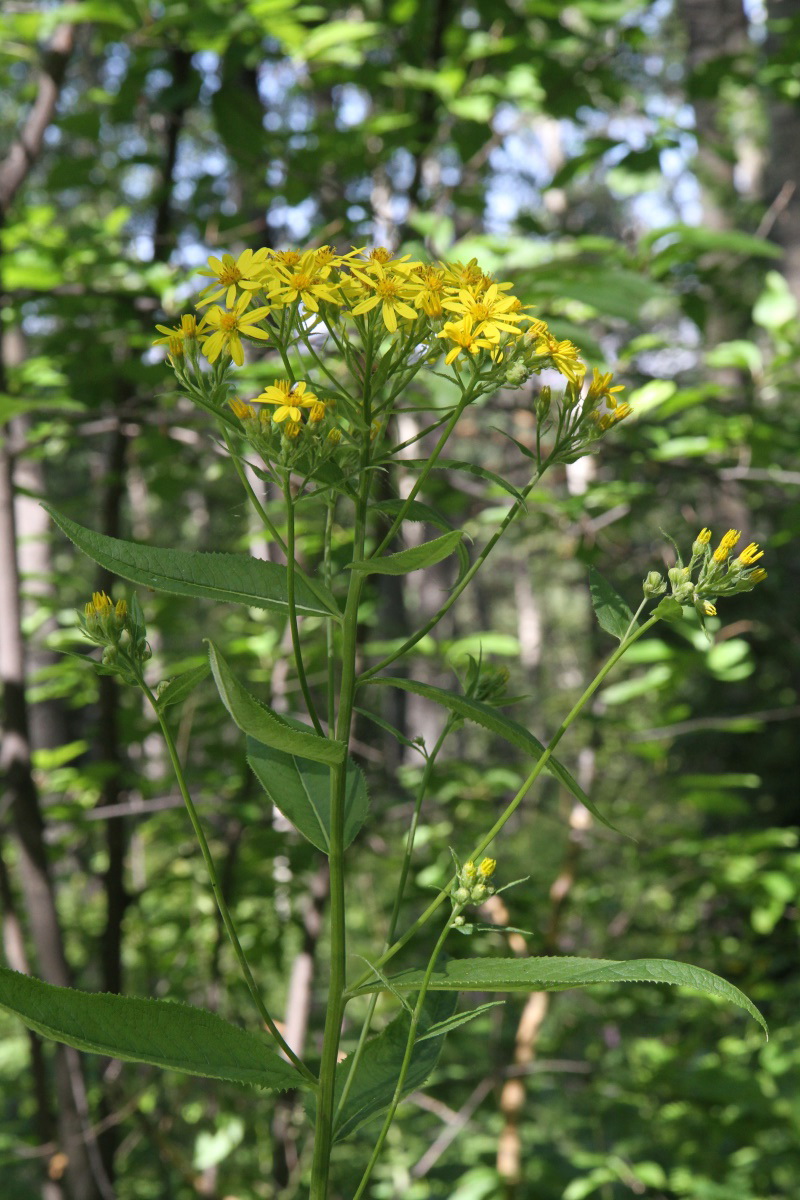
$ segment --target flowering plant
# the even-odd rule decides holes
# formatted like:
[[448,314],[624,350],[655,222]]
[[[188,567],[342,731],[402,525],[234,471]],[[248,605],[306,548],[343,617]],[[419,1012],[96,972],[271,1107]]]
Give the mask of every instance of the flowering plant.
[[[506,676],[470,659],[462,690],[449,690],[386,672],[440,622],[488,559],[546,470],[589,453],[604,434],[630,413],[609,373],[588,372],[574,343],[558,339],[505,282],[494,281],[476,262],[426,264],[379,249],[338,252],[326,246],[298,252],[263,249],[210,258],[198,313],[158,328],[181,392],[213,418],[251,505],[286,565],[241,555],[156,549],[99,535],[54,512],[59,526],[96,561],[134,582],[186,596],[212,597],[266,610],[286,623],[305,710],[301,719],[277,713],[240,683],[219,647],[209,641],[209,665],[223,706],[248,740],[248,760],[267,797],[329,862],[330,953],[324,1034],[318,1063],[284,1036],[241,945],[171,731],[169,708],[184,701],[208,667],[154,684],[143,617],[138,602],[95,594],[81,618],[85,634],[104,649],[99,668],[141,688],[159,722],[221,915],[264,1032],[246,1031],[202,1010],[164,1001],[70,993],[28,980],[26,994],[11,1001],[8,980],[1,982],[2,1000],[36,1028],[78,1047],[209,1076],[309,1094],[308,1193],[313,1200],[330,1196],[332,1148],[375,1117],[381,1122],[353,1197],[364,1196],[400,1101],[431,1072],[449,1030],[484,1010],[456,1013],[458,993],[551,990],[615,981],[684,983],[727,999],[764,1021],[742,992],[701,968],[651,958],[629,962],[575,958],[459,957],[456,932],[468,937],[476,927],[471,917],[493,894],[503,869],[484,855],[545,769],[600,820],[608,823],[554,751],[616,661],[658,621],[714,615],[714,600],[748,590],[765,577],[755,544],[731,559],[740,534],[729,531],[712,552],[707,528],[695,538],[688,564],[648,573],[635,615],[599,576],[591,586],[598,620],[619,644],[546,744],[504,713]],[[414,691],[443,706],[447,720],[434,746],[416,745],[426,761],[407,835],[393,905],[366,970],[347,960],[347,850],[368,819],[367,783],[349,750],[356,702],[372,685]],[[418,824],[437,757],[451,732],[465,721],[476,722],[527,755],[530,773],[500,815],[464,854],[429,904],[409,920],[404,898]],[[536,422],[530,442],[516,444],[530,471],[525,487],[507,489],[514,499],[486,544],[470,555],[462,535],[420,499],[436,466],[480,470],[442,457],[464,410],[500,390],[521,392]],[[359,613],[371,577],[424,570],[458,554],[459,576],[438,611],[377,663],[363,664],[358,648]],[[397,415],[405,409],[415,376],[431,370],[450,385],[451,399],[425,428],[397,443]],[[260,349],[275,377],[257,395],[242,395],[235,378],[249,344]],[[325,516],[317,560],[298,553],[297,508],[302,501]],[[375,481],[400,455],[417,478],[404,495],[376,501]],[[396,971],[393,960],[433,920],[441,927],[423,966]],[[325,631],[325,685],[314,687],[307,671],[303,623]],[[344,1011],[359,996],[370,996],[358,1037],[345,1058],[340,1054]],[[387,990],[399,1001],[399,1014],[383,1032],[372,1032],[376,998]],[[439,527],[439,535],[417,546],[397,545],[409,518]],[[46,1026],[32,1014],[45,991],[51,1014]],[[370,518],[377,512],[390,522],[381,536]],[[341,534],[351,530],[345,564],[341,561]],[[340,534],[334,571],[333,528]],[[404,453],[419,442],[420,458]]]

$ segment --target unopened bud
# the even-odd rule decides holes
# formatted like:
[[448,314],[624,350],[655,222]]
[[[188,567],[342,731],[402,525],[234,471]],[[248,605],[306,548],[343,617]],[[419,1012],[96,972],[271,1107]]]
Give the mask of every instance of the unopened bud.
[[663,577],[658,571],[653,570],[648,573],[643,583],[643,592],[645,596],[649,598],[657,596],[666,591],[667,584]]

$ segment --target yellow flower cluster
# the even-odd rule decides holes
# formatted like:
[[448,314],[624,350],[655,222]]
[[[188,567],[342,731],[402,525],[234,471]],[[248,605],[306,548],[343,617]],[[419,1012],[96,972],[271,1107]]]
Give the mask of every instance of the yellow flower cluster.
[[321,321],[331,329],[345,320],[375,320],[388,335],[408,335],[413,345],[428,342],[431,353],[441,340],[448,366],[464,354],[474,356],[486,351],[491,361],[499,362],[517,340],[517,354],[533,372],[552,366],[573,383],[581,383],[586,370],[573,343],[556,339],[543,321],[533,318],[518,298],[511,293],[512,283],[495,281],[473,259],[466,263],[423,263],[406,256],[394,258],[386,248],[354,248],[343,255],[325,246],[300,251],[245,250],[236,258],[229,254],[210,257],[201,274],[212,280],[203,291],[197,308],[206,310],[201,320],[185,316],[177,327],[159,326],[159,343],[168,345],[173,358],[186,350],[188,339],[197,339],[202,353],[211,364],[228,355],[238,366],[244,363],[243,339],[269,339],[289,309],[302,316],[307,331]]

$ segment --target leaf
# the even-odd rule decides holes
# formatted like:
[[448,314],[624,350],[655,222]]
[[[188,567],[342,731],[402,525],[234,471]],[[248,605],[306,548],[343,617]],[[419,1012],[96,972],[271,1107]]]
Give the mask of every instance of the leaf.
[[365,574],[401,575],[434,565],[442,561],[455,551],[464,535],[462,531],[453,531],[433,540],[384,557],[353,561],[349,566],[355,571]]
[[[49,505],[43,505],[55,522],[77,547],[99,564],[119,576],[145,586],[173,594],[225,601],[279,612],[284,615],[289,611],[286,567],[240,554],[174,550],[147,546],[114,538],[89,530],[70,520]],[[320,583],[314,582],[314,590],[300,577],[295,580],[296,608],[300,615],[340,617],[335,600]]]
[[[745,1010],[767,1031],[765,1019],[744,993],[720,977],[702,968],[680,962],[651,958],[627,961],[586,959],[574,957],[533,957],[535,958],[452,959],[432,974],[428,987],[432,990],[521,992],[566,990],[570,988],[620,982],[651,982],[690,987],[725,1000]],[[425,972],[411,969],[390,977],[393,987],[403,990],[419,990]],[[381,984],[368,983],[357,990],[361,993],[380,990]]]
[[591,600],[598,622],[603,630],[622,641],[630,627],[632,632],[637,626],[631,626],[633,614],[625,602],[602,575],[591,565],[589,569]]
[[505,1004],[503,1000],[486,1003],[466,1012],[456,1013],[447,1019],[432,1026],[428,1032],[417,1040],[424,1041],[450,1032],[454,1029],[473,1020],[493,1008]]
[[[494,484],[511,495],[518,501],[524,504],[524,497],[514,486],[497,474],[485,468],[466,461],[439,458],[434,465],[434,470],[447,470],[464,472],[485,480]],[[415,468],[421,468],[427,465],[428,459],[422,458],[418,459],[403,459],[403,467],[411,469]]]
[[[321,764],[305,761],[248,737],[247,746],[248,762],[271,801],[307,840],[324,853],[328,853],[330,845],[330,771]],[[369,805],[368,793],[363,774],[354,762],[347,758],[344,830],[344,848],[351,843],[366,819]]]
[[264,1038],[231,1024],[211,1012],[181,1003],[100,993],[87,993],[69,988],[54,986],[4,968],[0,968],[0,1008],[16,1015],[35,1032],[81,1050],[205,1077],[254,1085],[275,1091],[307,1086],[303,1076],[271,1050]]
[[684,614],[682,605],[673,597],[669,596],[665,596],[653,610],[651,615],[667,621],[675,621],[683,619]]
[[[491,706],[467,696],[418,681],[397,677],[378,676],[364,681],[371,685],[393,686],[416,694],[442,705],[459,716],[471,720],[503,738],[538,762],[546,747],[522,725]],[[550,756],[545,768],[582,803],[594,817],[604,825],[616,832],[621,832],[601,812],[568,770],[555,756]]]
[[162,711],[169,706],[182,702],[209,673],[209,665],[207,661],[169,680],[156,697],[158,710]]
[[[356,1069],[355,1077],[342,1109],[337,1115],[334,1133],[335,1142],[343,1140],[372,1118],[385,1111],[393,1097],[406,1047],[410,1023],[409,1015],[402,1011],[379,1035],[367,1043]],[[419,1036],[413,1049],[410,1065],[403,1089],[404,1096],[423,1085],[438,1061],[447,1031],[440,1032],[438,1036],[426,1037],[433,1026],[442,1024],[453,1014],[457,1000],[457,995],[448,995],[446,1004],[441,1003],[442,995],[426,997],[418,1027]],[[337,1105],[352,1065],[352,1056],[343,1061],[337,1069],[335,1098]]]
[[345,743],[323,737],[299,722],[290,723],[249,693],[239,682],[214,644],[209,639],[209,658],[212,672],[222,701],[236,724],[241,730],[258,741],[275,749],[331,766],[343,763],[347,753]]
[[[426,504],[415,500],[410,503],[403,519],[415,522],[426,522],[446,532],[452,529],[451,523],[433,508]],[[394,519],[408,502],[398,498],[393,498],[371,504],[370,511],[384,514]]]

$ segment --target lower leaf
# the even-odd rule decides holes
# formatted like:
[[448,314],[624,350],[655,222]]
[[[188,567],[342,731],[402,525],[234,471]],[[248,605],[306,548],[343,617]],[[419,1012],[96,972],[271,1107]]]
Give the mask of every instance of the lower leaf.
[[105,993],[86,993],[74,989],[54,986],[5,968],[0,968],[0,1008],[19,1017],[25,1025],[42,1035],[78,1049],[127,1061],[140,1062],[199,1076],[247,1084],[278,1091],[308,1086],[302,1075],[270,1049],[264,1037],[249,1032],[208,1011],[177,1002],[137,998]]

